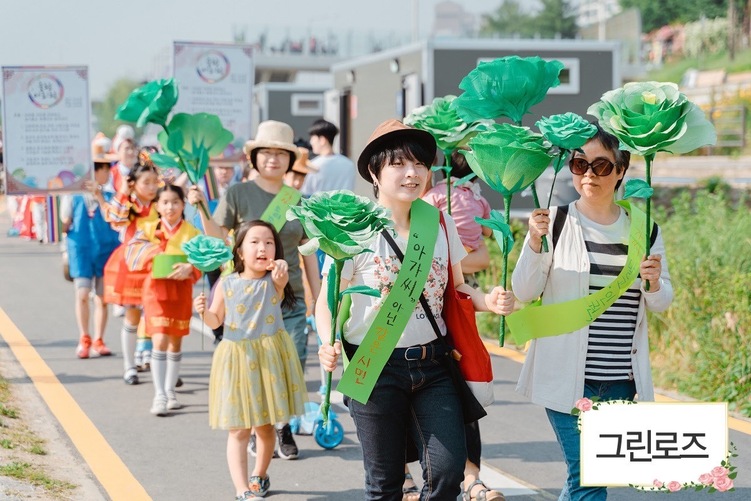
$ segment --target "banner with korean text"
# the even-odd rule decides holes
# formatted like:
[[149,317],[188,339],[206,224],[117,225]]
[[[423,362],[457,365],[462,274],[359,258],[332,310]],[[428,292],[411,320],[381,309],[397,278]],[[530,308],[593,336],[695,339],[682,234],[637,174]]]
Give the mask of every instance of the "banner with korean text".
[[235,138],[225,151],[223,157],[230,159],[242,159],[242,145],[251,138],[252,130],[251,122],[253,89],[255,82],[255,72],[252,46],[244,44],[224,44],[175,41],[173,53],[173,75],[179,86],[179,99],[174,109],[175,113],[196,113],[203,112],[217,115],[220,119],[223,127],[231,131]]
[[3,79],[3,153],[6,172],[6,193],[13,195],[73,192],[81,190],[83,182],[91,177],[88,75],[87,67],[81,66],[59,67],[2,67]]

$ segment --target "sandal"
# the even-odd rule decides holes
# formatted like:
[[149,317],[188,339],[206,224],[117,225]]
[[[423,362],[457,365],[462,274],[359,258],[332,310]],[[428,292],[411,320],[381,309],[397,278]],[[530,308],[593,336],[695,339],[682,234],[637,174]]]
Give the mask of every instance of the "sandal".
[[414,484],[413,476],[409,473],[405,473],[405,484],[408,480],[413,484],[408,487],[403,486],[402,490],[403,496],[402,501],[419,501],[420,492],[419,488]]
[[270,480],[268,475],[264,477],[258,476],[251,476],[249,479],[249,492],[255,497],[264,497],[268,493],[270,486]]
[[[477,479],[469,485],[466,489],[462,491],[462,501],[505,501],[505,498],[503,494],[497,491],[488,488],[481,479]],[[472,489],[479,485],[483,487],[475,496],[471,495]]]

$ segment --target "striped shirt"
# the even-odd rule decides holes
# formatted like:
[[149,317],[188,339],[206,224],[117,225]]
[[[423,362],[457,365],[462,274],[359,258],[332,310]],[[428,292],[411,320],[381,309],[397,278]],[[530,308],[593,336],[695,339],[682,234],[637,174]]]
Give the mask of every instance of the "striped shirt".
[[[585,379],[601,381],[621,381],[633,379],[633,373],[631,363],[631,354],[640,298],[640,278],[637,278],[628,290],[624,293],[600,316],[589,326],[588,348],[585,369]],[[590,294],[594,293],[611,283],[621,271],[627,260],[630,221],[622,208],[618,220],[611,225],[602,225],[588,219],[582,215],[580,219],[585,243],[590,263]]]

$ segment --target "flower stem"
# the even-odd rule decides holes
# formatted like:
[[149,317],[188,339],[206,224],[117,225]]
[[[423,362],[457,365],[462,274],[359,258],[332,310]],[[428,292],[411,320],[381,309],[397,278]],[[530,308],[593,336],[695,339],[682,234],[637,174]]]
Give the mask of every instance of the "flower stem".
[[[509,249],[504,248],[502,268],[502,284],[504,289],[508,291],[507,284],[508,258]],[[510,225],[510,213],[511,195],[504,197],[504,217],[506,225]],[[499,346],[503,347],[505,340],[505,326],[506,328],[505,316],[501,316],[500,323],[499,342]]]
[[[536,188],[535,181],[531,185],[531,189],[535,206],[537,209],[541,208],[538,195]],[[544,234],[541,239],[542,245],[542,252],[548,252],[548,244],[547,239]],[[551,191],[552,193],[552,188]]]
[[[330,303],[331,311],[331,324],[330,345],[333,346],[336,340],[336,333],[338,312],[340,304],[339,293],[340,295],[340,280],[341,274],[344,264],[344,260],[334,260],[333,272],[333,276],[329,275],[329,280],[333,280],[333,305]],[[324,427],[328,422],[329,418],[330,400],[332,380],[332,372],[327,372],[326,377],[326,393],[321,407],[321,411]]]
[[546,208],[550,208],[550,203],[551,205],[553,191],[555,184],[558,172],[561,170],[563,162],[567,153],[567,150],[561,149],[559,155],[556,160],[556,164],[554,166],[554,177],[551,186],[548,199]]
[[443,152],[445,161],[445,165],[446,169],[445,171],[447,183],[447,213],[451,216],[451,173],[452,169],[451,162],[451,150],[444,150]]
[[[651,221],[650,217],[651,213],[651,197],[646,198],[646,226],[645,230],[646,234],[646,238],[645,242],[647,242],[646,249],[647,258],[651,249],[649,243],[651,240]],[[651,164],[653,160],[653,155],[645,155],[646,169],[646,182],[651,188]],[[649,281],[645,281],[644,288],[645,292],[650,290],[650,285]]]

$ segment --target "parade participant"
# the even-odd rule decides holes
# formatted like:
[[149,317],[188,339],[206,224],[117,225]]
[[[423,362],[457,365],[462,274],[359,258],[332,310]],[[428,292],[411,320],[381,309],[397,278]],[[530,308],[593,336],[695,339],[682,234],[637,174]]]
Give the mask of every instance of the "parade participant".
[[342,190],[354,190],[356,170],[352,161],[345,156],[334,152],[333,147],[334,140],[339,131],[333,123],[321,119],[314,122],[308,131],[310,138],[311,149],[316,156],[311,162],[315,170],[305,178],[305,182],[301,190],[303,194],[309,196],[321,191]]
[[126,260],[131,271],[151,270],[146,278],[143,287],[143,312],[146,333],[152,340],[151,370],[155,393],[150,413],[164,417],[168,412],[183,407],[177,400],[175,392],[182,357],[181,346],[183,336],[189,335],[193,284],[200,278],[200,272],[188,262],[173,262],[169,274],[154,276],[162,270],[155,270],[156,259],[172,256],[185,256],[181,246],[201,232],[183,218],[185,203],[183,190],[178,186],[167,184],[157,192],[156,209],[160,216],[158,220],[144,223],[129,242],[126,254]]
[[[464,283],[460,261],[466,254],[451,217],[445,215],[445,225],[439,225],[439,211],[419,199],[427,182],[430,164],[435,156],[436,143],[429,133],[408,127],[393,119],[378,125],[357,162],[360,175],[374,186],[374,192],[380,205],[390,210],[394,227],[379,235],[369,247],[372,252],[364,252],[344,264],[340,291],[352,286],[366,285],[382,291],[379,298],[353,293],[350,314],[342,329],[344,348],[352,361],[360,345],[372,342],[372,329],[383,329],[374,323],[401,273],[409,273],[410,267],[402,265],[392,244],[407,251],[403,259],[416,261],[410,268],[424,270],[419,284],[413,279],[414,288],[429,306],[427,311],[415,297],[409,308],[388,310],[396,315],[388,325],[404,322],[404,329],[392,330],[396,346],[379,375],[365,405],[353,398],[348,404],[363,451],[367,499],[401,500],[405,475],[404,466],[406,439],[410,437],[417,446],[424,479],[422,499],[455,499],[459,495],[467,453],[461,404],[450,371],[449,346],[436,338],[447,334],[442,314],[444,292],[451,272],[457,289],[470,295],[476,310],[507,314],[513,310],[513,295],[499,287],[486,294]],[[318,356],[325,371],[334,371],[342,348],[340,342],[329,344],[331,315],[323,292],[317,303],[316,322],[322,343]],[[327,291],[327,273],[321,291]],[[436,332],[429,317],[435,321]],[[432,232],[432,236],[418,236]]]
[[[256,220],[242,223],[236,234],[233,252],[234,272],[220,280],[209,309],[202,293],[194,302],[195,308],[209,327],[225,326],[224,336],[213,356],[209,387],[209,420],[211,428],[229,430],[227,445],[227,460],[238,501],[265,496],[271,486],[267,472],[274,450],[275,437],[274,424],[288,422],[290,418],[303,413],[306,396],[306,389],[302,371],[296,357],[296,350],[282,320],[282,307],[296,304],[295,296],[289,281],[288,267],[279,235],[271,224]],[[252,427],[257,437],[257,455],[253,472],[247,483],[248,465],[247,449]]]
[[[637,259],[643,259],[632,275],[625,277],[625,286],[614,295],[614,302],[590,323],[575,331],[532,340],[516,390],[531,398],[532,402],[544,406],[565,458],[569,475],[559,499],[606,499],[607,492],[604,487],[580,487],[580,449],[577,417],[569,413],[579,398],[595,396],[602,400],[618,399],[633,400],[637,393],[641,402],[654,400],[649,354],[646,311],[663,311],[670,305],[673,295],[662,236],[658,227],[654,224],[651,238]],[[520,301],[530,301],[542,296],[542,306],[585,298],[609,286],[626,267],[630,246],[640,244],[630,230],[635,217],[645,217],[632,206],[628,212],[614,201],[614,194],[620,185],[629,165],[630,153],[619,149],[619,140],[597,126],[597,133],[570,159],[569,166],[579,198],[567,206],[534,210],[529,219],[529,230],[512,278],[513,289]],[[542,236],[551,234],[551,220],[555,221],[551,252],[541,252]],[[643,222],[636,233],[643,235]],[[649,281],[649,292],[644,288],[644,281]]]
[[[258,175],[254,180],[231,186],[220,201],[212,220],[201,213],[201,219],[207,235],[225,239],[231,229],[236,231],[242,222],[260,219],[269,222],[277,230],[289,268],[289,280],[297,302],[283,309],[285,328],[294,342],[301,366],[304,367],[307,354],[307,328],[302,271],[297,247],[307,241],[300,221],[287,221],[285,216],[289,206],[300,202],[301,195],[298,191],[284,185],[284,176],[293,166],[298,151],[293,142],[293,131],[289,125],[275,121],[265,121],[260,124],[255,139],[247,142],[244,150]],[[277,430],[279,441],[278,456],[284,459],[297,459],[299,452],[289,425],[280,425]],[[304,257],[306,275],[313,297],[317,297],[320,289],[320,279],[316,257],[312,255]],[[195,204],[204,200],[199,190],[193,187],[188,194],[189,203]],[[251,454],[254,449],[254,441],[251,437]]]
[[[464,279],[475,278],[468,276],[488,268],[490,261],[490,255],[482,236],[490,236],[493,231],[489,228],[478,224],[475,220],[476,216],[486,219],[490,217],[490,206],[487,200],[481,195],[481,189],[476,177],[458,186],[453,183],[473,173],[465,157],[458,151],[454,151],[451,156],[452,165],[451,215],[456,224],[459,235],[468,254],[462,262],[463,271],[467,274]],[[432,205],[444,211],[448,209],[446,190],[447,180],[442,180],[423,195],[423,199]]]
[[112,179],[112,183],[115,192],[119,192],[125,189],[123,185],[127,183],[128,174],[138,161],[138,149],[135,140],[135,133],[132,127],[128,125],[120,125],[112,141],[112,154],[116,161],[111,170]]
[[136,332],[141,318],[142,288],[147,272],[128,270],[125,260],[126,243],[130,241],[143,223],[150,221],[155,221],[158,217],[154,203],[159,183],[159,172],[153,164],[147,162],[136,165],[128,175],[127,182],[121,184],[121,188],[106,207],[105,217],[113,228],[121,231],[121,240],[125,243],[118,247],[106,263],[104,271],[104,299],[106,303],[125,306],[125,312],[121,334],[121,341],[124,363],[124,382],[131,385],[139,384],[134,354],[136,343]]
[[[66,236],[66,247],[68,255],[69,273],[74,283],[76,296],[75,309],[79,332],[79,341],[75,354],[82,359],[89,358],[90,349],[101,356],[109,356],[111,352],[102,340],[107,322],[107,306],[103,298],[104,291],[103,276],[105,263],[119,244],[119,234],[111,228],[104,218],[104,211],[114,194],[111,190],[110,179],[110,164],[95,157],[93,182],[87,181],[84,186],[91,192],[80,195],[64,196],[61,201],[61,218]],[[89,295],[94,290],[94,337],[93,344],[89,332],[90,316]]]

